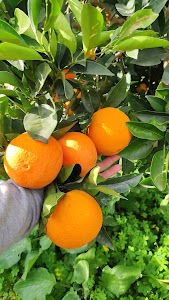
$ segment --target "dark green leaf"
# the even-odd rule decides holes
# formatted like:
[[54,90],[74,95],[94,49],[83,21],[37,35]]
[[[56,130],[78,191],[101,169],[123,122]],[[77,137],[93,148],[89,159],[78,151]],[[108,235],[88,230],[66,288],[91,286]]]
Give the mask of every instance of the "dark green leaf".
[[130,287],[132,283],[134,283],[141,275],[141,270],[139,267],[131,266],[129,267],[121,265],[116,265],[115,267],[111,268],[108,266],[104,267],[102,271],[101,284],[104,287],[114,294],[118,297],[123,294],[125,294]]
[[81,99],[83,104],[85,108],[89,113],[93,113],[94,111],[94,110],[91,97],[90,98],[90,93],[89,93],[85,90],[83,90],[82,93]]
[[120,156],[129,160],[136,160],[141,159],[149,155],[153,148],[153,142],[152,142],[145,140],[141,140],[137,139],[132,142],[123,150],[119,153]]
[[103,24],[103,17],[100,11],[89,3],[86,3],[83,7],[81,14],[81,26],[82,32],[83,48],[85,53],[90,50],[94,48],[98,45],[98,41],[102,30]]
[[77,44],[75,36],[70,27],[69,23],[66,18],[62,12],[60,12],[59,17],[58,15],[57,19],[54,24],[54,28],[58,36],[58,42],[64,45],[70,50],[71,54],[74,54],[76,50],[77,46]]
[[6,22],[0,19],[0,41],[7,42],[15,44],[22,45],[26,46],[26,44],[22,37],[15,31],[13,27]]
[[9,101],[10,99],[5,95],[0,94],[0,116],[2,114],[3,115],[7,112]]
[[130,62],[133,64],[139,65],[142,66],[151,66],[160,64],[167,56],[167,55],[166,51],[162,48],[149,48],[151,49],[146,49],[140,50],[137,58],[138,59],[134,59]]
[[111,106],[116,107],[118,107],[121,102],[125,99],[127,92],[127,87],[126,76],[123,76],[123,77],[115,86],[111,88],[106,98],[106,100],[104,104],[105,107]]
[[102,227],[98,235],[97,234],[97,239],[96,237],[97,242],[101,244],[102,245],[106,246],[111,249],[114,250],[113,242],[112,241],[110,237],[104,227]]
[[48,66],[50,65],[45,62],[44,62],[39,65],[38,66],[35,73],[36,83],[35,90],[33,96],[35,96],[39,93],[45,82],[47,77],[50,73],[51,72],[51,68]]
[[162,82],[166,85],[168,85],[169,83],[169,65],[167,65],[164,69],[163,75],[162,78]]
[[48,295],[51,293],[52,289],[56,282],[54,275],[49,273],[46,268],[36,268],[28,274],[26,280],[24,280],[20,279],[14,286],[14,290],[19,296],[22,300],[31,300],[36,299],[46,300],[46,295]]
[[53,132],[57,124],[57,115],[55,109],[46,104],[43,104],[39,106],[34,108],[28,113],[26,115],[24,118],[24,125],[25,129],[29,134],[32,138],[46,143]]
[[98,63],[88,60],[87,59],[86,66],[79,65],[75,65],[75,66],[71,68],[71,70],[76,72],[79,73],[85,74],[98,75],[113,76],[113,74],[109,69],[102,65]]
[[155,119],[161,122],[168,122],[169,120],[169,113],[162,112],[158,112],[148,111],[144,110],[146,111],[138,112],[134,113],[134,114],[137,118],[143,122],[148,122],[153,119]]
[[14,74],[11,73],[6,71],[0,71],[0,84],[4,84],[7,83],[13,86],[17,87],[21,87],[22,85],[21,83]]
[[140,10],[134,13],[131,17],[127,19],[121,29],[119,36],[119,38],[122,38],[130,35],[135,31],[138,29],[145,28],[146,28],[156,20],[158,16],[159,15],[155,13],[150,9],[143,9],[145,10]]
[[27,5],[29,20],[30,18],[32,28],[35,33],[36,31],[38,26],[40,11],[42,3],[42,0],[35,0],[37,1],[32,0],[28,0]]
[[155,13],[158,13],[156,14],[160,13],[160,11],[164,8],[166,3],[167,3],[167,0],[159,0],[161,1],[157,0],[150,0],[149,5]]
[[132,188],[130,187],[134,187],[138,185],[141,179],[142,175],[143,174],[130,174],[132,175],[127,175],[121,176],[114,178],[109,179],[103,182],[98,184],[99,187],[99,185],[108,187],[112,189],[118,193],[122,193],[127,192]]
[[168,169],[165,164],[166,156],[165,149],[160,151],[159,151],[155,153],[152,159],[151,166],[150,170],[151,178],[154,184],[160,191],[164,191],[166,187],[167,183],[167,175]]
[[159,129],[154,126],[153,125],[141,122],[127,122],[126,124],[132,134],[137,137],[142,139],[153,140],[151,141],[159,140],[163,138],[164,138],[164,134]]
[[59,123],[56,131],[54,131],[52,135],[57,139],[59,139],[61,137],[73,127],[77,122],[76,120],[76,122],[70,121],[72,122],[67,122],[67,124],[65,124],[62,128],[62,122]]
[[69,82],[69,81],[65,79],[65,76],[63,72],[61,72],[61,76],[63,84],[65,95],[66,98],[70,100],[73,96],[74,95],[74,91],[72,86]]
[[23,47],[19,45],[12,44],[12,43],[5,42],[0,44],[0,60],[43,60],[43,59],[38,52],[37,52],[33,49],[27,47]]
[[146,97],[153,109],[159,112],[164,112],[165,110],[166,102],[160,98],[159,98],[155,96],[147,95]]
[[52,0],[46,0],[46,10],[47,14],[46,19],[44,30],[47,31],[51,28],[55,27],[54,26],[54,24],[56,20],[60,13],[62,7],[63,1],[64,0],[56,0],[58,1]]
[[83,7],[83,6],[79,0],[68,0],[69,5],[78,22],[81,27],[81,14]]

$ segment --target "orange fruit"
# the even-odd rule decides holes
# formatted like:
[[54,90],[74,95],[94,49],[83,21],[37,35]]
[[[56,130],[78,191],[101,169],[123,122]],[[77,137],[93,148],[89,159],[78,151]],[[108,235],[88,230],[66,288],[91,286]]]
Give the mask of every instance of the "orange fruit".
[[[77,96],[76,97],[77,99],[81,99],[81,91],[79,91],[78,89],[74,88],[75,95],[77,93]],[[78,92],[78,93],[77,92]]]
[[93,141],[97,150],[98,154],[101,155],[110,156],[118,153],[126,147],[129,143],[132,137],[132,135],[127,127],[126,122],[130,121],[129,117],[123,112],[116,108],[110,107],[100,109],[93,114],[91,122],[87,129],[87,134]]
[[95,60],[96,59],[95,50],[96,49],[92,49],[86,53],[86,58],[88,58],[92,60]]
[[57,94],[55,94],[54,97],[53,101],[55,102],[59,102],[59,99]]
[[11,179],[17,184],[21,186],[26,188],[30,188],[34,189],[41,188],[51,183],[57,176],[62,166],[63,160],[63,155],[62,150],[59,143],[55,138],[51,136],[48,140],[47,144],[40,141],[35,140],[31,138],[27,132],[21,134],[12,140],[8,145],[5,152],[4,159],[4,165],[6,172]]
[[148,89],[147,85],[144,83],[140,83],[138,87],[136,89],[137,92],[139,93],[143,91],[144,92],[146,92]]
[[60,201],[59,201],[50,217],[48,219],[46,225],[46,233],[53,243],[62,248],[68,249],[79,248],[87,244],[93,240],[98,234],[101,228],[103,220],[102,212],[100,207],[96,200],[86,192],[79,190],[73,190],[66,193]]
[[69,73],[69,69],[65,69],[61,71],[65,74],[65,79],[69,80],[70,79],[74,79],[76,76],[76,74],[72,72]]
[[67,132],[66,134],[59,139],[58,140],[63,152],[63,166],[70,166],[75,164],[79,164],[81,167],[81,171],[80,176],[82,177],[86,175],[96,164],[97,158],[97,152],[94,144],[92,140],[86,135],[80,132]]
[[[70,103],[70,101],[66,101],[64,104],[64,108],[67,109],[69,107]],[[71,109],[70,109],[69,108],[67,113],[69,117],[70,116],[74,113]]]

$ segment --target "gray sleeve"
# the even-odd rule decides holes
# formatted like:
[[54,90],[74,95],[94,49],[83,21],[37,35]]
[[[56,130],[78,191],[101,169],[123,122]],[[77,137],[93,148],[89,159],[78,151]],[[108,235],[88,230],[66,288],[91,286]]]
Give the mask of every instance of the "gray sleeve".
[[44,189],[29,189],[23,188],[17,185],[11,180],[4,181],[0,180],[0,254],[1,254],[15,243],[20,240],[24,237],[27,236],[37,223],[38,223],[43,203],[44,195]]

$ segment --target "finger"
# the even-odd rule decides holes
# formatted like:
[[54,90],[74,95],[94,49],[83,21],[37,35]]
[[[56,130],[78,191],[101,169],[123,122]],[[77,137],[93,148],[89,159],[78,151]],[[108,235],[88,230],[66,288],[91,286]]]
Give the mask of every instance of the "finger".
[[100,167],[100,171],[104,171],[105,170],[109,167],[115,162],[120,159],[120,156],[118,155],[114,155],[106,158],[102,161],[96,164]]
[[118,164],[111,167],[111,168],[101,173],[98,174],[103,177],[105,179],[107,179],[111,177],[117,173],[122,169],[122,166]]

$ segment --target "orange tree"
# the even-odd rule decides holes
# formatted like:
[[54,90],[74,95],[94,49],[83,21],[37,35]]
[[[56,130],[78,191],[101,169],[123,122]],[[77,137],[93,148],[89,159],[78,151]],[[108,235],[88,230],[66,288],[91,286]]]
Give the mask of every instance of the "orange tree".
[[[47,144],[51,135],[56,139],[60,139],[69,131],[77,131],[85,134],[89,131],[92,117],[97,111],[109,107],[118,109],[127,115],[124,134],[124,140],[128,131],[130,135],[124,149],[119,153],[122,166],[122,172],[117,176],[105,179],[99,175],[99,166],[95,167],[83,177],[79,176],[81,172],[80,164],[76,163],[62,167],[57,178],[46,188],[46,195],[42,215],[43,225],[51,214],[58,202],[70,190],[82,190],[95,197],[100,203],[106,205],[112,196],[115,204],[120,198],[126,198],[132,188],[138,185],[144,187],[155,187],[164,193],[168,191],[168,144],[169,140],[168,125],[169,116],[168,109],[169,90],[168,67],[168,18],[167,1],[147,1],[145,7],[138,1],[133,1],[134,4],[126,5],[125,1],[112,1],[47,0],[9,1],[5,0],[0,2],[1,17],[0,22],[0,137],[1,157],[0,174],[3,179],[8,178],[3,166],[3,160],[4,152],[9,142],[19,135],[26,131],[32,139],[42,142]],[[22,299],[27,299],[27,292],[23,292],[27,276],[36,282],[41,276],[50,283],[46,288],[41,285],[39,300],[50,292],[54,284],[53,275],[49,274],[47,270],[41,269],[28,273],[42,252],[50,246],[50,242],[44,234],[44,226],[39,226],[42,237],[40,250],[35,253],[29,249],[26,259],[24,274],[14,288]],[[133,267],[133,279],[126,272],[126,279],[124,290],[116,290],[116,295],[123,294],[127,289],[141,274],[141,269]],[[103,225],[96,239],[100,243],[112,248],[112,242],[106,231],[106,226],[103,219]],[[100,129],[95,128],[94,135],[96,140],[101,138]],[[36,288],[31,288],[29,292],[32,300]],[[100,144],[108,143],[104,135]],[[97,161],[102,161],[105,156],[99,156]],[[82,250],[90,248],[90,244],[85,246]],[[120,127],[115,134],[118,142],[118,134]],[[53,157],[46,157],[52,161]],[[116,145],[116,149],[121,149]]]

